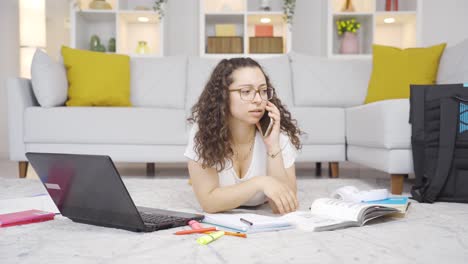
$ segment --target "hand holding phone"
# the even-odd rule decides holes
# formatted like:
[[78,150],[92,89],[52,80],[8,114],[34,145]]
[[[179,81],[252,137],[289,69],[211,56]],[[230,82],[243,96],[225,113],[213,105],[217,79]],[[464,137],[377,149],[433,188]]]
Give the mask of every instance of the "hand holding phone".
[[268,137],[270,134],[272,130],[273,126],[273,121],[269,115],[268,114],[269,112],[265,110],[265,112],[259,122],[261,130],[262,136],[264,137]]

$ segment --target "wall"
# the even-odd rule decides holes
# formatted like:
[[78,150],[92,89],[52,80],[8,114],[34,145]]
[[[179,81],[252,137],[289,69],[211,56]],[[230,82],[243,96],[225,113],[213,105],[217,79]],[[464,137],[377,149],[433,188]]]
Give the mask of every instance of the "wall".
[[2,0],[0,3],[0,77],[0,158],[4,158],[8,157],[7,125],[7,106],[5,82],[8,77],[19,75],[19,42],[18,9],[18,0]]
[[425,46],[437,44],[443,42],[447,42],[449,46],[456,44],[464,39],[468,38],[468,1],[464,0],[424,0],[422,7],[422,24],[421,45]]
[[47,53],[53,57],[57,59],[60,53],[60,49],[63,44],[69,45],[70,40],[70,34],[69,27],[65,23],[69,16],[69,0],[46,0],[46,29]]

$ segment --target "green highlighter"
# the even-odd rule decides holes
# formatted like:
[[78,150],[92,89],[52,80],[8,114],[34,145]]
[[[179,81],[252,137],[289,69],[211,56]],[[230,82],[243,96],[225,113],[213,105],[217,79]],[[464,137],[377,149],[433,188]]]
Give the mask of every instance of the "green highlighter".
[[196,241],[201,245],[206,245],[210,243],[215,240],[216,240],[225,234],[224,231],[217,231],[203,236],[198,238]]

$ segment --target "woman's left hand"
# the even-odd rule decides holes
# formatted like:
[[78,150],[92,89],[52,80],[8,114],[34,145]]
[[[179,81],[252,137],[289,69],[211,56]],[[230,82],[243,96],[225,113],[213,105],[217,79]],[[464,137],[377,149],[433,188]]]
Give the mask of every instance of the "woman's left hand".
[[[265,144],[267,148],[267,151],[270,152],[275,151],[275,150],[280,148],[279,138],[280,134],[280,123],[281,119],[279,110],[274,104],[269,101],[268,100],[266,107],[266,111],[268,111],[268,115],[271,117],[273,124],[272,130],[269,136],[263,138]],[[258,122],[257,126],[260,130],[260,126]]]

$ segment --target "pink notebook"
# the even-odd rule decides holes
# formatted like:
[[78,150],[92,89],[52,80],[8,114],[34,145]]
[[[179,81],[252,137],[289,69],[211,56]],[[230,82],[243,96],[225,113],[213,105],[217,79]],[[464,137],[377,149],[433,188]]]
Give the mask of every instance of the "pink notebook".
[[32,223],[41,222],[51,220],[53,220],[55,215],[54,213],[37,210],[33,209],[35,210],[30,210],[12,213],[4,214],[0,214],[0,227],[6,227],[10,226],[27,224]]

